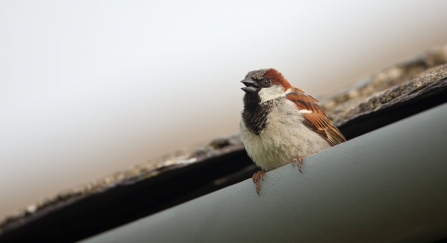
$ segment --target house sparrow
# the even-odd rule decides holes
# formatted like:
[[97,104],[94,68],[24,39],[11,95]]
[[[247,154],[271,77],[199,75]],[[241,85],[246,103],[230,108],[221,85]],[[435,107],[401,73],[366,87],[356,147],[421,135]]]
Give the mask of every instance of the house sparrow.
[[253,175],[252,179],[256,185],[258,195],[260,190],[259,180],[263,179],[265,172],[289,163],[296,164],[300,172],[304,156],[305,157],[346,141],[343,135],[321,109],[318,104],[318,100],[307,94],[302,90],[291,85],[279,71],[269,68],[249,72],[241,82],[245,85],[242,89],[245,93],[243,100],[244,108],[241,114],[240,129],[244,145],[248,154],[255,164],[263,169]]

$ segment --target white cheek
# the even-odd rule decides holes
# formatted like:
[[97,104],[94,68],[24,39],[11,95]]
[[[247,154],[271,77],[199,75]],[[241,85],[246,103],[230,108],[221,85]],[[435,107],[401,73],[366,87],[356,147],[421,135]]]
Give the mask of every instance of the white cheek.
[[283,87],[282,87],[278,85],[274,85],[268,88],[263,88],[259,91],[259,95],[261,99],[261,103],[263,103],[270,100],[277,99],[277,98],[285,96],[286,94]]

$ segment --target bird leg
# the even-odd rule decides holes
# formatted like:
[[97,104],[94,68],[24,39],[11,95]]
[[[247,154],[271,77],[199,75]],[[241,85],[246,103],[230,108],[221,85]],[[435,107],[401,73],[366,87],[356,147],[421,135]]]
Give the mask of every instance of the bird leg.
[[252,179],[256,186],[256,191],[259,196],[260,186],[260,181],[259,181],[260,179],[264,180],[264,176],[266,172],[263,170],[259,170],[259,171],[253,174]]
[[300,156],[299,157],[291,159],[291,163],[293,167],[296,162],[298,167],[298,168],[301,173],[302,173],[301,169],[301,165],[302,167],[304,157]]

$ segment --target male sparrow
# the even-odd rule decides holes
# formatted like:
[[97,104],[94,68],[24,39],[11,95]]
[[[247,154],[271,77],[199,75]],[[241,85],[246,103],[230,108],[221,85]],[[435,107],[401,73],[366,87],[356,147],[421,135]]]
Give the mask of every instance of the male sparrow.
[[242,89],[245,93],[243,100],[244,108],[241,114],[240,129],[244,145],[249,156],[261,170],[254,174],[252,178],[256,186],[257,194],[260,190],[259,179],[263,179],[265,172],[289,163],[296,163],[300,172],[304,156],[305,157],[346,141],[343,135],[321,109],[318,104],[318,100],[307,94],[302,90],[291,85],[279,71],[269,68],[249,72],[241,82],[245,85]]

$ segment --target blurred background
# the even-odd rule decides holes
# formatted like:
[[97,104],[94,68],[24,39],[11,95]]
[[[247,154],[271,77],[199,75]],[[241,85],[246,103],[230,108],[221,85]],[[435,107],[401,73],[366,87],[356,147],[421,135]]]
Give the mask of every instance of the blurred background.
[[206,142],[215,137],[228,135],[237,131],[243,96],[241,81],[250,70],[273,67],[282,72],[290,82],[319,98],[342,89],[381,69],[400,61],[429,47],[447,42],[447,1],[257,1],[231,0],[219,1],[22,1],[0,1],[0,217],[37,200],[147,161],[179,148],[192,146]]

